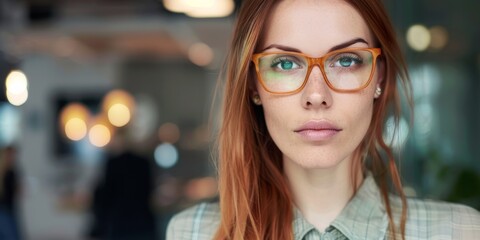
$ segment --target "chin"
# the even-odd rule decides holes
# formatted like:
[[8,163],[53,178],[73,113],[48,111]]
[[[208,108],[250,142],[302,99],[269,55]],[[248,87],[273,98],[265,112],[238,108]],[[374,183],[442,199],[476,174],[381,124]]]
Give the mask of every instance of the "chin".
[[317,157],[322,155],[324,154],[316,154],[316,156],[314,157],[310,157],[306,156],[302,157],[301,156],[297,156],[293,158],[284,157],[284,161],[290,161],[290,162],[300,166],[301,167],[307,169],[329,169],[337,167],[340,163],[342,163],[345,158],[338,156],[324,155],[324,157]]

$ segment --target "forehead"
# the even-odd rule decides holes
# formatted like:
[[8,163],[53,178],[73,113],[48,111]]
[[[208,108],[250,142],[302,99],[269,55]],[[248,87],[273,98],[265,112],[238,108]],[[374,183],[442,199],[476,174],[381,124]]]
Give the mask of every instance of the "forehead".
[[262,49],[272,44],[278,44],[296,48],[305,53],[313,55],[321,55],[325,53],[332,47],[337,45],[357,38],[361,38],[367,41],[369,46],[373,46],[373,39],[370,30],[363,18],[353,7],[343,0],[286,0],[279,3],[273,10],[267,22],[263,35],[263,41],[259,44]]

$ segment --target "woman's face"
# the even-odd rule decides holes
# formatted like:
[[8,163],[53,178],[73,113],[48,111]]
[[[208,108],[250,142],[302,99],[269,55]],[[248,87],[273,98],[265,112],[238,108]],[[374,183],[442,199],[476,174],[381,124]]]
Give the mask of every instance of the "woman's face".
[[[312,70],[305,86],[300,92],[287,95],[280,95],[267,92],[257,80],[256,88],[261,100],[268,130],[272,138],[283,154],[284,161],[290,161],[306,168],[329,168],[334,167],[345,160],[350,159],[364,137],[371,121],[375,89],[379,83],[379,75],[377,70],[371,82],[366,88],[354,93],[343,93],[334,91],[328,87],[317,65]],[[302,53],[315,57],[320,57],[329,52],[333,48],[347,44],[341,48],[361,47],[373,47],[374,40],[367,25],[359,13],[346,2],[337,0],[290,0],[280,2],[272,13],[265,29],[260,48],[264,52],[275,52],[295,49]]]

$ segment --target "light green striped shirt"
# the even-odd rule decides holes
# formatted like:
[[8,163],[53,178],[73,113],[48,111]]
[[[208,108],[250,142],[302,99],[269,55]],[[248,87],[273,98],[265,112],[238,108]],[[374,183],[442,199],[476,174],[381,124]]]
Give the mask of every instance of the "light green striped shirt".
[[[295,209],[295,214],[293,224],[294,240],[314,240],[347,239],[351,240],[364,239],[371,239],[380,240],[394,238],[388,228],[388,216],[384,207],[379,190],[372,176],[370,174],[362,184],[357,193],[333,222],[322,232],[317,229],[305,219],[299,211]],[[405,236],[407,240],[433,239],[437,240],[458,239],[464,239],[471,240],[480,239],[480,213],[476,210],[466,206],[435,201],[408,199],[408,211]],[[218,203],[202,203],[183,211],[173,217],[169,224],[167,231],[167,240],[209,240],[213,238],[219,225],[220,217],[220,211]],[[391,206],[395,219],[399,219],[401,215],[401,200],[397,197],[391,196]],[[401,239],[399,232],[396,239]]]

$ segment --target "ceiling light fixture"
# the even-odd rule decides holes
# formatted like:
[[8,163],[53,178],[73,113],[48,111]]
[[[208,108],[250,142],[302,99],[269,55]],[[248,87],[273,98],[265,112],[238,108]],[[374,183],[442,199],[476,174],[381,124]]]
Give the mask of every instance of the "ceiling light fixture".
[[208,18],[225,17],[229,15],[233,12],[235,5],[233,0],[164,0],[163,2],[165,7],[170,11],[175,12],[184,13],[190,17],[201,18]]

